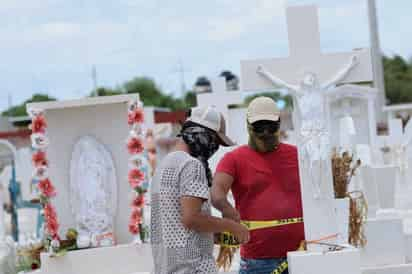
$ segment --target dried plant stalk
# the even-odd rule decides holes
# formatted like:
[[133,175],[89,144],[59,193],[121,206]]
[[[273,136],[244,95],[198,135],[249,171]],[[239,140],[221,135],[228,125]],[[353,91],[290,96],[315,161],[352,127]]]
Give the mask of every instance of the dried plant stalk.
[[353,163],[353,156],[347,152],[343,152],[341,156],[335,148],[332,155],[332,162],[333,182],[334,186],[335,198],[345,198],[347,195],[348,186],[357,169],[361,164],[360,159]]
[[367,242],[364,230],[364,225],[367,219],[367,213],[368,209],[367,202],[365,198],[363,193],[359,191],[355,191],[347,194],[350,199],[350,210],[349,233],[349,243],[356,247],[364,247]]
[[225,271],[229,271],[233,261],[233,258],[238,249],[237,247],[234,247],[220,246],[218,257],[217,256],[216,262],[218,269],[222,269]]
[[366,221],[368,208],[366,200],[362,192],[356,191],[348,193],[348,186],[357,169],[359,168],[361,164],[360,159],[353,163],[353,157],[348,152],[344,152],[340,155],[335,148],[333,152],[332,157],[333,182],[334,184],[335,198],[342,198],[349,197],[350,201],[349,234],[348,239],[349,243],[356,247],[364,247],[366,244],[366,238],[364,232],[364,225]]

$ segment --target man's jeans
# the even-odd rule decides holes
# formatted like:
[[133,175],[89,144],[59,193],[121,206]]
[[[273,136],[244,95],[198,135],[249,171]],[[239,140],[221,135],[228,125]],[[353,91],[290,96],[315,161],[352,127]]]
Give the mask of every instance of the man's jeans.
[[[272,274],[273,271],[279,267],[282,262],[286,261],[286,258],[276,259],[243,259],[242,257],[240,264],[240,269],[239,274]],[[286,270],[281,273],[283,274],[288,274],[288,270],[286,268]]]

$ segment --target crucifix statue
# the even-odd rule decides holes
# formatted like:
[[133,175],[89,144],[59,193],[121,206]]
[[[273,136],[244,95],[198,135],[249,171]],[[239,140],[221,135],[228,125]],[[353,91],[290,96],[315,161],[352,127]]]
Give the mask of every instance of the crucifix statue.
[[327,113],[326,112],[326,107],[328,92],[333,92],[333,88],[343,79],[347,76],[350,71],[358,64],[358,57],[354,54],[347,64],[328,81],[320,84],[316,73],[310,72],[306,72],[301,80],[299,85],[295,85],[287,83],[271,73],[262,66],[258,66],[257,73],[261,75],[278,87],[286,88],[290,92],[294,99],[297,117],[294,118],[298,123],[295,127],[297,137],[299,152],[302,161],[300,163],[303,169],[309,173],[305,176],[312,186],[311,188],[315,199],[319,199],[321,195],[321,188],[320,184],[323,180],[319,179],[326,175],[331,178],[330,157],[330,139]]

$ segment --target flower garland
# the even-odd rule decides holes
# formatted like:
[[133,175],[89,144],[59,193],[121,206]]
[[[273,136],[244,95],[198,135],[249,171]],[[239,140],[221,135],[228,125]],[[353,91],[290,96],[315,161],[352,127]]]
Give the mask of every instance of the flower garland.
[[142,242],[144,237],[142,234],[142,221],[144,202],[144,195],[147,190],[143,185],[145,178],[145,174],[141,171],[142,163],[142,154],[144,150],[143,141],[143,131],[141,125],[144,119],[143,111],[141,102],[137,100],[131,100],[128,105],[128,123],[130,127],[129,136],[127,142],[127,148],[130,155],[129,164],[128,180],[133,192],[133,198],[131,204],[132,210],[129,223],[129,232],[136,236],[140,233],[140,239]]
[[40,199],[43,209],[43,213],[45,220],[45,233],[46,239],[50,240],[51,252],[57,252],[60,245],[60,239],[58,235],[59,225],[56,211],[50,200],[57,195],[56,190],[49,177],[48,172],[49,163],[46,151],[49,144],[49,141],[46,134],[47,124],[43,110],[30,110],[29,114],[32,121],[30,128],[32,132],[31,138],[33,151],[32,157],[32,161],[34,168],[33,177],[33,181],[37,184],[37,188],[39,192]]

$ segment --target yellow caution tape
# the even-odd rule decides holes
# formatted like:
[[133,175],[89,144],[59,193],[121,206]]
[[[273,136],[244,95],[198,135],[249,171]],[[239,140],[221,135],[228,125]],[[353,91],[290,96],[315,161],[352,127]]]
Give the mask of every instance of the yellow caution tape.
[[[254,230],[274,227],[286,225],[299,223],[303,222],[303,218],[299,217],[301,218],[292,218],[276,220],[268,221],[241,221],[242,224],[246,226],[249,230]],[[219,245],[220,245],[224,247],[239,247],[239,243],[236,239],[234,235],[228,232],[222,232],[224,233],[220,233],[219,240]]]
[[299,223],[303,222],[303,218],[299,217],[301,218],[292,218],[276,220],[268,221],[241,221],[242,225],[243,224],[250,230],[262,229],[286,225]]
[[223,232],[221,233],[220,234],[219,241],[219,245],[226,247],[239,247],[239,243],[233,234],[228,232]]
[[284,272],[288,267],[288,263],[286,259],[285,261],[284,261],[274,270],[273,271],[271,274],[280,274]]

